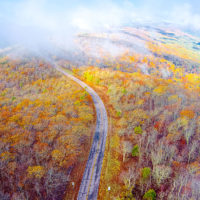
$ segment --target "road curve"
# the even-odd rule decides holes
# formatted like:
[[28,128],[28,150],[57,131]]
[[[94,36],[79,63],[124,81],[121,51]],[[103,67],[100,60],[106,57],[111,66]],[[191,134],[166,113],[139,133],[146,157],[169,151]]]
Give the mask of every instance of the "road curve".
[[82,180],[79,190],[78,196],[77,200],[96,200],[98,195],[98,191],[100,179],[102,165],[104,154],[106,141],[108,125],[107,114],[105,107],[100,97],[99,96],[93,89],[83,82],[70,74],[67,73],[67,72],[56,65],[55,68],[69,78],[76,82],[88,92],[92,97],[95,106],[97,119],[96,124],[96,128],[91,149]]

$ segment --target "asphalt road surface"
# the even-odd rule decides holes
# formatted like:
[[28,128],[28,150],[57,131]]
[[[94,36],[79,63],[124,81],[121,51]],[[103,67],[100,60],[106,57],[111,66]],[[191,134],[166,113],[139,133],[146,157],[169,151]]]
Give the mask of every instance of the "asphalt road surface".
[[99,96],[93,89],[83,82],[70,74],[69,74],[64,70],[57,66],[56,65],[56,69],[68,77],[76,82],[88,92],[92,97],[95,106],[97,118],[96,124],[96,128],[91,149],[82,180],[79,190],[78,196],[77,200],[96,200],[98,195],[98,191],[100,179],[102,164],[104,155],[106,140],[108,126],[107,113],[104,105],[100,97]]

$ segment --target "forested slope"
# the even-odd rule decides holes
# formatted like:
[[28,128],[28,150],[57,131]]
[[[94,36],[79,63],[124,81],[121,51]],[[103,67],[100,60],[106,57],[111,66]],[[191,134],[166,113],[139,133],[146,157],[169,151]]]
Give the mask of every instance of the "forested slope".
[[[37,58],[28,58],[12,60],[7,57],[0,58],[0,199],[59,199],[63,199],[65,195],[67,185],[71,185],[72,182],[75,182],[76,191],[81,180],[88,155],[92,139],[92,134],[95,127],[94,110],[91,98],[80,86],[65,77],[52,68],[53,67]],[[78,191],[67,192],[67,194],[74,193]]]

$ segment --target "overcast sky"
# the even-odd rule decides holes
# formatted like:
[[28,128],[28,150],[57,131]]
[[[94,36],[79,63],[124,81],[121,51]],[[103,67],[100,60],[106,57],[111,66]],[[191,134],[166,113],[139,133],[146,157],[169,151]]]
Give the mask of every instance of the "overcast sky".
[[105,29],[112,27],[122,26],[122,25],[133,22],[150,22],[159,23],[164,21],[170,22],[174,25],[199,32],[200,30],[200,0],[117,0],[113,1],[109,0],[43,0],[0,0],[0,39],[18,42],[24,41],[25,43],[33,41],[36,43],[37,39],[39,43],[48,37],[55,36],[58,38],[69,38],[77,32],[84,32]]

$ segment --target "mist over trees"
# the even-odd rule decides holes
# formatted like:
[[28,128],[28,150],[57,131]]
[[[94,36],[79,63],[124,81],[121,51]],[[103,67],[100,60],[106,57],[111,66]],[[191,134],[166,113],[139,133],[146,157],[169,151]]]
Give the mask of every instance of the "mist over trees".
[[98,199],[135,200],[178,200],[200,200],[200,153],[199,149],[200,141],[200,52],[199,24],[200,18],[200,1],[178,0],[158,1],[154,0],[130,1],[68,1],[60,0],[56,1],[48,0],[14,0],[12,1],[0,1],[0,137],[0,199],[7,200],[36,200],[76,199],[93,139],[96,123],[96,116],[93,102],[91,96],[81,87],[56,71],[55,64],[92,87],[103,100],[108,114],[108,132],[100,182]]

